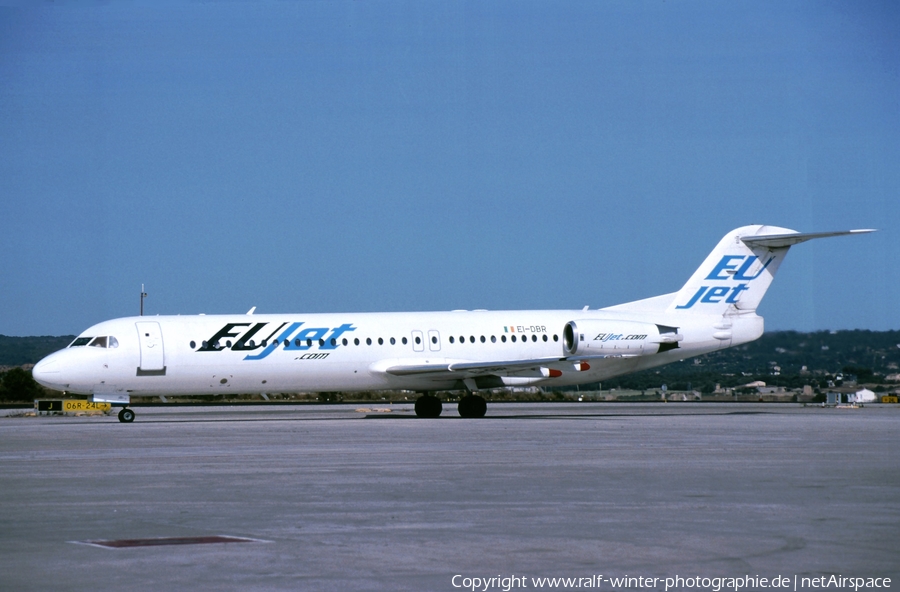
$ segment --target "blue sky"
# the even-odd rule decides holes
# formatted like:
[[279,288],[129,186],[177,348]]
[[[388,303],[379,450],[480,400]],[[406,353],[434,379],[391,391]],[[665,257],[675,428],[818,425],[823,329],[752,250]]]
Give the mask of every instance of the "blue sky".
[[900,240],[900,8],[892,2],[653,2],[345,2],[127,3],[0,8],[0,334],[75,334],[98,321],[138,313],[140,285],[147,284],[146,314],[243,313],[255,305],[258,313],[600,307],[678,290],[725,232],[748,223],[772,224],[805,231],[879,227],[877,234],[815,241],[793,248],[760,308],[769,329],[900,329]]

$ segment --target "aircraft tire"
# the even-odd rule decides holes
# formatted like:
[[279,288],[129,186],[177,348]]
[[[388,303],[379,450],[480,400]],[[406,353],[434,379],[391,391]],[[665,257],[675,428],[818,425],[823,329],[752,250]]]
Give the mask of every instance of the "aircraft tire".
[[460,399],[458,406],[458,411],[461,417],[468,418],[479,418],[485,416],[487,407],[485,399],[483,397],[476,395],[466,395]]
[[426,394],[418,398],[415,403],[415,410],[417,417],[431,418],[435,418],[439,417],[442,411],[442,404],[439,398],[435,396]]
[[130,423],[134,421],[135,415],[134,411],[127,408],[123,408],[118,414],[118,418],[120,422],[126,423]]

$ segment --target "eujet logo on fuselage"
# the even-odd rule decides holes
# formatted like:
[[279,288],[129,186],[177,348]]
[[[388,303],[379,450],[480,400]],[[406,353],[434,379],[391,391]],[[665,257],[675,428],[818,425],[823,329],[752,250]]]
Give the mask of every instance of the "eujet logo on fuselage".
[[744,283],[733,285],[701,286],[685,305],[676,305],[676,309],[690,309],[697,303],[706,304],[713,304],[723,302],[733,304],[737,303],[741,293],[749,289],[749,282],[759,277],[774,259],[775,255],[771,256],[754,275],[748,275],[752,266],[759,259],[754,255],[749,256],[739,255],[724,255],[704,280],[731,280]]
[[[319,350],[335,350],[340,344],[339,339],[344,333],[357,330],[351,324],[343,324],[336,328],[318,327],[306,327],[295,333],[305,323],[301,322],[288,323],[284,322],[271,329],[266,327],[274,323],[262,322],[258,323],[228,323],[202,344],[196,351],[201,352],[215,352],[230,349],[234,351],[251,351],[262,349],[258,354],[245,356],[243,360],[259,360],[265,358],[280,346],[287,351],[305,351],[315,347]],[[299,359],[322,359],[328,355],[305,354]],[[232,338],[237,340],[228,347]]]

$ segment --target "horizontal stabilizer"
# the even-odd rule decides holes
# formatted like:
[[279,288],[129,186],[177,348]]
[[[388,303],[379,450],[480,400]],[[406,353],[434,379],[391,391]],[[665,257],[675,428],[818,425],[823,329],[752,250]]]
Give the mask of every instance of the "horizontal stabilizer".
[[856,234],[875,232],[875,229],[856,229],[854,230],[812,233],[797,233],[762,235],[756,235],[740,237],[741,241],[751,247],[758,246],[772,248],[787,247],[813,239]]
[[807,233],[803,233],[775,226],[753,225],[736,229],[726,234],[671,302],[666,312],[678,312],[714,315],[755,311],[771,283],[780,264],[791,246],[813,239],[874,232],[870,229]]

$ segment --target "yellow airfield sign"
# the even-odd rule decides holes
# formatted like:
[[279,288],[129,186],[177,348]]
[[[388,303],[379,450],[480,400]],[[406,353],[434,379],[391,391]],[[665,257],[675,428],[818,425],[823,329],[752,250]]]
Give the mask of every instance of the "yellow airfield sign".
[[63,412],[70,412],[93,411],[108,412],[111,410],[111,403],[97,403],[85,400],[77,399],[70,399],[68,400],[63,400]]
[[97,403],[82,399],[59,399],[55,400],[35,400],[35,411],[39,414],[81,413],[109,413],[111,409],[111,403]]

